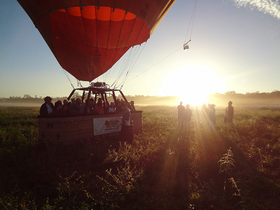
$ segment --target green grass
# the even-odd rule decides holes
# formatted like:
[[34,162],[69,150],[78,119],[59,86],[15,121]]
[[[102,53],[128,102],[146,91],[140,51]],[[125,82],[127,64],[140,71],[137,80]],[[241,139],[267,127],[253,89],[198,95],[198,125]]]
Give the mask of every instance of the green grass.
[[280,209],[280,114],[280,110],[235,108],[234,124],[224,124],[223,119],[224,110],[217,110],[216,115],[217,119],[215,129],[208,126],[204,123],[198,123],[192,118],[192,126],[189,132],[177,129],[177,107],[152,106],[154,107],[140,107],[143,111],[143,134],[134,137],[133,143],[119,142],[114,139],[107,140],[103,139],[83,144],[52,146],[47,149],[44,145],[38,144],[38,135],[37,120],[38,108],[24,108],[0,107],[0,209],[153,209]]

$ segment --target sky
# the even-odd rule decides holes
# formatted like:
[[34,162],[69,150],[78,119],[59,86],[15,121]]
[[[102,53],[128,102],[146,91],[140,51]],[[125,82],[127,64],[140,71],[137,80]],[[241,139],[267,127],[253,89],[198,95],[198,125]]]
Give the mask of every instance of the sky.
[[[120,88],[125,95],[155,95],[166,96],[179,95],[182,99],[189,100],[194,103],[204,99],[207,94],[216,92],[223,93],[230,91],[244,94],[248,92],[271,92],[280,89],[280,2],[275,0],[177,0],[155,30],[148,41],[126,53],[105,75],[99,77],[94,81],[105,82],[112,85],[120,72],[124,69],[129,72],[128,77],[124,78],[122,83],[115,87]],[[16,0],[2,1],[0,9],[0,97],[18,96],[23,97],[26,93],[33,97],[44,97],[48,95],[54,97],[68,96],[74,87],[79,87],[76,79],[63,70],[40,34],[28,16]],[[136,51],[140,52],[127,70],[125,69],[127,65],[129,54]],[[189,39],[189,50],[183,50],[183,46]],[[89,82],[81,82],[81,86],[88,86]]]

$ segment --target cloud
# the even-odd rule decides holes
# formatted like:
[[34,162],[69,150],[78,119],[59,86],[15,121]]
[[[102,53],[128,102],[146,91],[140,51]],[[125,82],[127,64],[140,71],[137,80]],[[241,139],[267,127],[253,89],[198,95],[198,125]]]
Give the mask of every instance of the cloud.
[[266,14],[267,13],[279,19],[280,19],[280,7],[279,0],[233,0],[237,5],[239,7],[248,7],[253,10],[257,10]]

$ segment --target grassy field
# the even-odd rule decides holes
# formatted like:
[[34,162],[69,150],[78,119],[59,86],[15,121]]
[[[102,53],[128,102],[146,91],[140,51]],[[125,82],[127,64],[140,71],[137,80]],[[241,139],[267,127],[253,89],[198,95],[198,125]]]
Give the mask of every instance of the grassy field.
[[190,131],[177,129],[177,107],[149,106],[141,108],[143,112],[143,134],[134,137],[133,144],[113,140],[100,140],[89,143],[52,147],[48,149],[43,145],[38,143],[37,115],[40,108],[0,107],[0,209],[41,209],[45,210],[56,209],[192,209],[215,209],[219,210],[244,209],[271,209],[280,210],[280,110],[272,109],[235,108],[234,124],[225,124],[223,120],[224,110],[217,109],[216,114],[216,128],[209,127],[202,119],[198,121],[193,117]]

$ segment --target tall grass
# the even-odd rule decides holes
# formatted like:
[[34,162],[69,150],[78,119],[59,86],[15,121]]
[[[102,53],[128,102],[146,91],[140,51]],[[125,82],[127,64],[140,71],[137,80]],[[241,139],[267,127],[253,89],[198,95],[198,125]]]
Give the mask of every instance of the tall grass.
[[215,127],[208,126],[207,120],[195,121],[193,117],[190,131],[178,129],[177,124],[177,111],[176,107],[153,106],[155,107],[142,107],[143,113],[143,133],[134,137],[133,143],[129,144],[118,139],[101,139],[88,143],[68,145],[58,145],[47,148],[37,142],[38,129],[37,124],[37,118],[38,108],[22,108],[0,107],[0,166],[1,170],[0,187],[0,209],[150,209],[280,209],[279,193],[280,167],[280,110],[245,109],[235,108],[234,124],[224,124],[223,119],[224,110],[217,110]]

